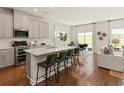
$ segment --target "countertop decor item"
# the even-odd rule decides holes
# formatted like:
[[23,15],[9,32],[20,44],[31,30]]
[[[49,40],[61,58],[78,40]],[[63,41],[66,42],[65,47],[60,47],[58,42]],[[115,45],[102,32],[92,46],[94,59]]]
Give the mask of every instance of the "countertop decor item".
[[59,33],[61,35],[59,37],[62,42],[63,40],[63,44],[65,47],[65,42],[67,39],[67,33],[61,33],[63,32]]

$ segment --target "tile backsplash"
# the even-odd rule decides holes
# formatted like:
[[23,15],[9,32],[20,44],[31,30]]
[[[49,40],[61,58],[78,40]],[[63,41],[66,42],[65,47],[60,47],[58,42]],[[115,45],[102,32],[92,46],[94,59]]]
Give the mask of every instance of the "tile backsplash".
[[37,44],[40,45],[42,43],[46,43],[47,45],[51,45],[51,40],[47,39],[26,39],[20,38],[22,39],[16,38],[0,38],[0,47],[11,47],[12,45],[12,41],[20,41],[27,40],[25,41],[30,42],[34,40],[37,40]]

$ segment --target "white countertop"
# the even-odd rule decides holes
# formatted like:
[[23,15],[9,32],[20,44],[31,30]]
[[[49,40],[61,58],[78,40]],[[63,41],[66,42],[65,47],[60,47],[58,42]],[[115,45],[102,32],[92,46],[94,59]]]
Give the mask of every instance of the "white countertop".
[[8,47],[10,46],[6,47],[1,47],[0,45],[0,49],[10,49],[14,47]]
[[25,52],[32,54],[36,56],[46,55],[47,54],[61,51],[65,50],[74,49],[76,47],[71,46],[67,46],[65,47],[58,47],[54,48],[50,47],[46,47],[36,48],[25,50]]

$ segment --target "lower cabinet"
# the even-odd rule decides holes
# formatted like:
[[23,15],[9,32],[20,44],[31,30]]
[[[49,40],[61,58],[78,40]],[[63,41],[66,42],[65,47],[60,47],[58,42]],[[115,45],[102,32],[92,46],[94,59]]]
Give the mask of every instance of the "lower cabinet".
[[6,67],[9,66],[14,65],[14,49],[0,49],[0,68]]

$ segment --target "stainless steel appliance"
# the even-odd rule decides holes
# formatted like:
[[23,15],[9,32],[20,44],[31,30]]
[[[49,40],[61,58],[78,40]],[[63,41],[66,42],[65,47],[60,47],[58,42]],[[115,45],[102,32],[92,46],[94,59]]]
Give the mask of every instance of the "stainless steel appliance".
[[29,36],[29,31],[27,29],[26,31],[20,30],[14,30],[14,33],[13,34],[15,38],[28,38]]
[[26,52],[24,50],[28,48],[27,43],[26,41],[14,41],[12,45],[14,48],[15,64],[15,66],[17,66],[24,65],[26,62]]

